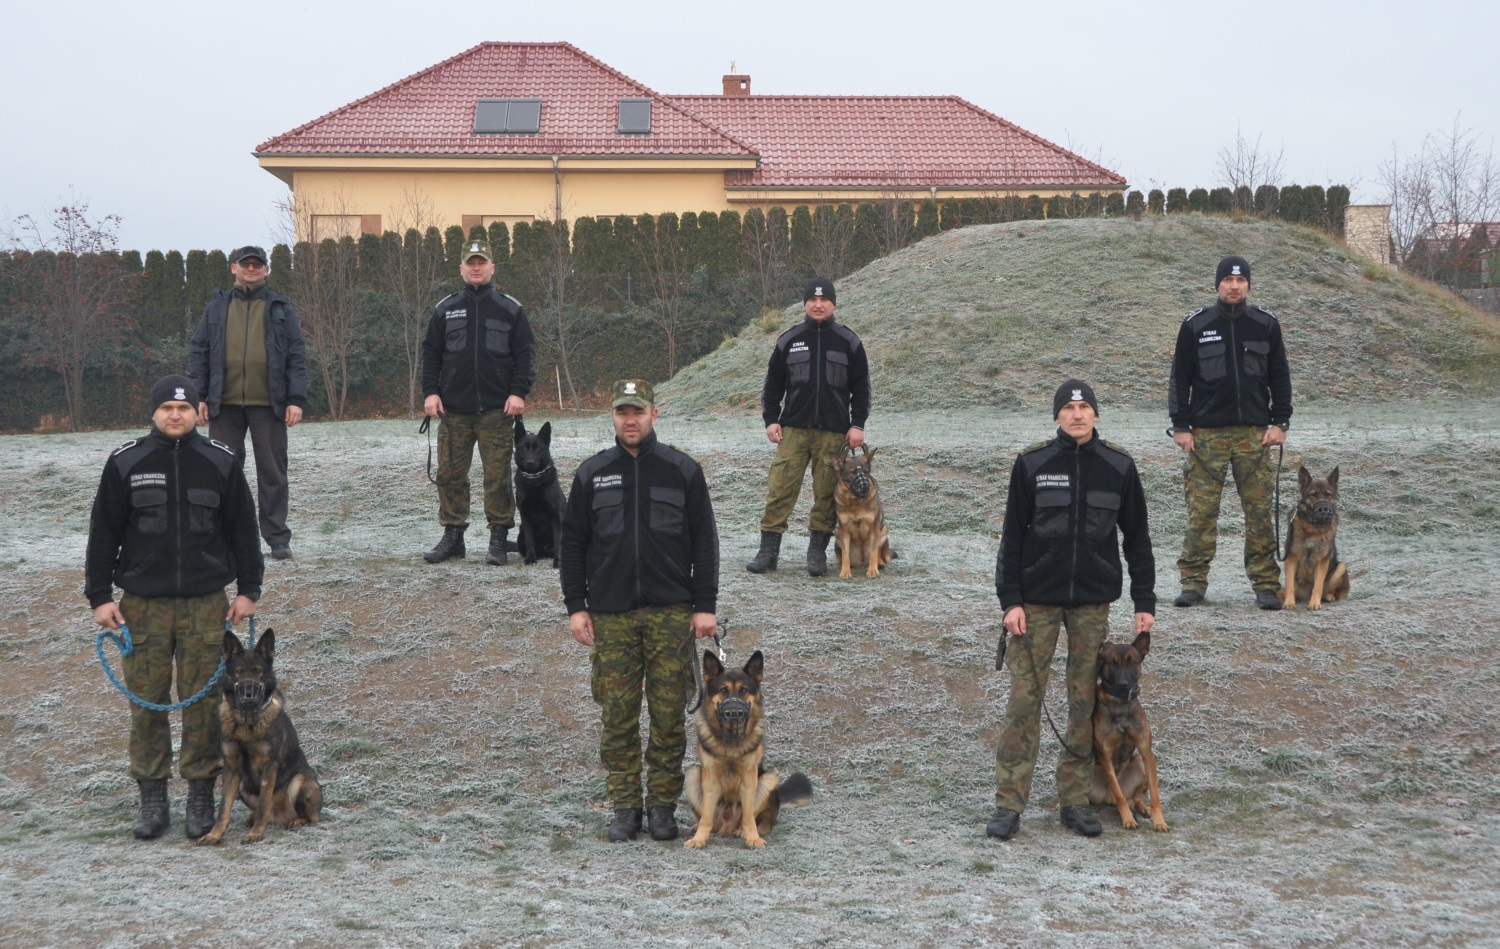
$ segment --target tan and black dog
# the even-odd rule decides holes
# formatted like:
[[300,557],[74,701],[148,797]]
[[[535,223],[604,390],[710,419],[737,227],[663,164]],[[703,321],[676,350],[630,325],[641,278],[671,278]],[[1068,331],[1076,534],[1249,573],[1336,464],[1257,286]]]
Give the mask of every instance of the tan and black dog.
[[870,472],[875,450],[867,450],[859,458],[846,445],[838,451],[829,453],[829,462],[837,474],[835,497],[837,524],[834,538],[835,548],[840,561],[840,579],[852,578],[851,566],[866,566],[867,577],[878,577],[881,568],[893,558],[877,484]]
[[247,652],[237,636],[227,630],[224,635],[223,699],[218,707],[222,731],[221,744],[224,764],[222,801],[217,821],[209,833],[199,839],[198,844],[220,844],[226,831],[236,797],[250,809],[249,831],[241,841],[250,844],[261,840],[269,821],[291,828],[318,822],[322,806],[322,792],[317,775],[302,752],[295,728],[284,710],[284,702],[273,667],[275,645],[274,630],[268,629],[252,651]]
[[1305,466],[1299,466],[1300,501],[1289,521],[1284,554],[1283,609],[1293,610],[1297,602],[1307,602],[1309,610],[1320,610],[1323,604],[1347,598],[1351,592],[1347,568],[1338,558],[1337,547],[1339,468],[1335,467],[1326,479],[1314,479]]
[[785,781],[763,767],[764,747],[763,709],[760,688],[763,676],[763,655],[757,650],[741,670],[726,670],[712,651],[705,651],[703,658],[704,699],[694,715],[701,764],[690,767],[685,774],[685,796],[698,819],[694,835],[684,843],[689,848],[705,847],[711,833],[743,837],[748,848],[764,848],[763,836],[771,831],[782,807],[806,803],[812,799],[812,782],[801,772],[792,773]]
[[[1139,683],[1142,663],[1150,648],[1150,632],[1142,632],[1129,644],[1106,642],[1100,646],[1095,708],[1092,721],[1095,758],[1094,780],[1089,799],[1093,805],[1115,804],[1124,828],[1133,830],[1138,826],[1133,812],[1149,815],[1154,829],[1161,832],[1169,829],[1163,814],[1150,723],[1139,700]],[[1149,807],[1143,799],[1142,790],[1149,792]]]

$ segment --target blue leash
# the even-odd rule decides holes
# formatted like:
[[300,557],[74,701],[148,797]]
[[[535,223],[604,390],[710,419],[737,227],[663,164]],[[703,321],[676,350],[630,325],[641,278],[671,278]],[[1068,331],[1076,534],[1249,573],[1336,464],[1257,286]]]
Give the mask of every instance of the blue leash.
[[[173,704],[160,704],[147,701],[131,693],[110,667],[104,652],[105,639],[112,641],[119,650],[122,657],[128,657],[134,651],[128,625],[121,623],[118,635],[107,628],[102,630],[96,641],[96,653],[108,679],[117,690],[133,703],[150,710],[161,712],[170,712],[185,708],[203,699],[213,688],[222,676],[225,669],[225,662],[222,656],[215,672],[208,682],[196,693],[187,699]],[[255,619],[251,615],[248,626],[249,648],[253,648],[255,640]],[[225,632],[233,632],[233,624],[226,620]]]

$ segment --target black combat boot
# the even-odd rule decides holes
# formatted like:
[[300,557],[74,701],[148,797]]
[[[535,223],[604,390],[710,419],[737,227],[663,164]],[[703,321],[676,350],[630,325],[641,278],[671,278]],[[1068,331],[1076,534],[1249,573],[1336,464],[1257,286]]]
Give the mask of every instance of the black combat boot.
[[1071,805],[1060,808],[1060,818],[1062,825],[1082,836],[1089,837],[1095,837],[1100,835],[1102,831],[1102,822],[1083,805]]
[[768,531],[761,531],[761,546],[755,557],[747,563],[746,568],[749,572],[758,574],[776,570],[782,538],[782,534]]
[[1014,810],[1002,807],[997,807],[986,827],[987,836],[1006,841],[1012,839],[1018,831],[1020,814]]
[[213,791],[216,778],[190,780],[186,805],[186,834],[189,839],[198,839],[205,835],[213,826],[216,816],[213,797]]
[[170,825],[170,815],[167,796],[167,779],[153,779],[151,780],[138,780],[141,797],[138,818],[133,827],[135,837],[143,840],[159,838]]
[[633,841],[641,829],[642,817],[642,810],[638,808],[622,808],[615,811],[613,822],[608,827],[607,835],[610,842],[618,842]]
[[675,817],[675,807],[670,805],[663,806],[653,806],[647,809],[649,833],[653,840],[662,841],[674,840],[678,837],[679,831],[678,824]]
[[810,576],[815,577],[825,576],[827,570],[826,548],[833,534],[828,532],[812,531],[807,552],[807,571]]
[[507,561],[507,537],[509,528],[502,526],[491,529],[488,550],[485,562],[490,565],[505,565]]
[[433,549],[423,555],[425,560],[430,563],[436,563],[451,559],[464,559],[466,555],[464,540],[465,527],[451,526],[446,526],[442,537]]

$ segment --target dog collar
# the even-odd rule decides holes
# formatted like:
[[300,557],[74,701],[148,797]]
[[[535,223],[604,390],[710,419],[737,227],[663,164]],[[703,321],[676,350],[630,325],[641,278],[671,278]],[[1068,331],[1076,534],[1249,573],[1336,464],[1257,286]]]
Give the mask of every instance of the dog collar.
[[1139,685],[1126,687],[1110,683],[1102,683],[1101,687],[1106,694],[1116,701],[1129,702],[1137,700],[1139,696]]
[[525,472],[518,469],[516,473],[521,480],[532,481],[540,480],[545,477],[550,473],[555,475],[556,471],[555,467],[555,463],[550,463],[547,467],[536,473]]

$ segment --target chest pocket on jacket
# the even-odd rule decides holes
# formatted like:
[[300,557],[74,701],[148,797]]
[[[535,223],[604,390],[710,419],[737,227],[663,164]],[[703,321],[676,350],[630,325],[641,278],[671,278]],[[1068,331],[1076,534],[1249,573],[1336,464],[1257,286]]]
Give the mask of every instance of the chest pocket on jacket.
[[1259,377],[1264,377],[1267,373],[1267,365],[1270,348],[1270,343],[1263,341],[1251,341],[1243,344],[1243,366],[1248,375]]
[[458,352],[462,350],[466,343],[469,321],[467,317],[448,319],[445,327],[446,341],[446,352]]
[[809,349],[789,353],[786,359],[788,375],[792,384],[797,385],[804,385],[808,383],[810,378],[812,353]]
[[192,534],[211,534],[215,528],[216,516],[221,500],[219,493],[208,489],[188,489],[187,494],[189,505],[189,529]]
[[510,351],[510,344],[511,324],[495,318],[486,317],[484,320],[486,347],[489,352],[496,355],[508,355]]
[[1096,491],[1087,491],[1086,496],[1086,531],[1091,540],[1099,541],[1107,538],[1116,526],[1122,496],[1118,492]]
[[838,351],[827,351],[825,355],[825,379],[829,387],[841,390],[848,386],[849,372],[849,354]]
[[1056,538],[1066,536],[1068,532],[1068,524],[1071,499],[1070,492],[1061,490],[1050,490],[1037,492],[1033,517],[1033,531],[1038,538]]
[[167,510],[168,492],[163,488],[141,488],[131,493],[130,503],[135,512],[136,529],[143,535],[165,535],[168,531],[168,514]]
[[597,491],[592,500],[593,530],[596,535],[606,538],[618,537],[624,533],[624,490],[617,488]]
[[1198,347],[1198,369],[1199,375],[1204,381],[1211,382],[1222,380],[1227,374],[1226,353],[1227,343],[1221,342],[1203,344]]
[[679,534],[683,531],[685,522],[685,491],[666,487],[650,487],[650,526],[653,531],[671,534]]

